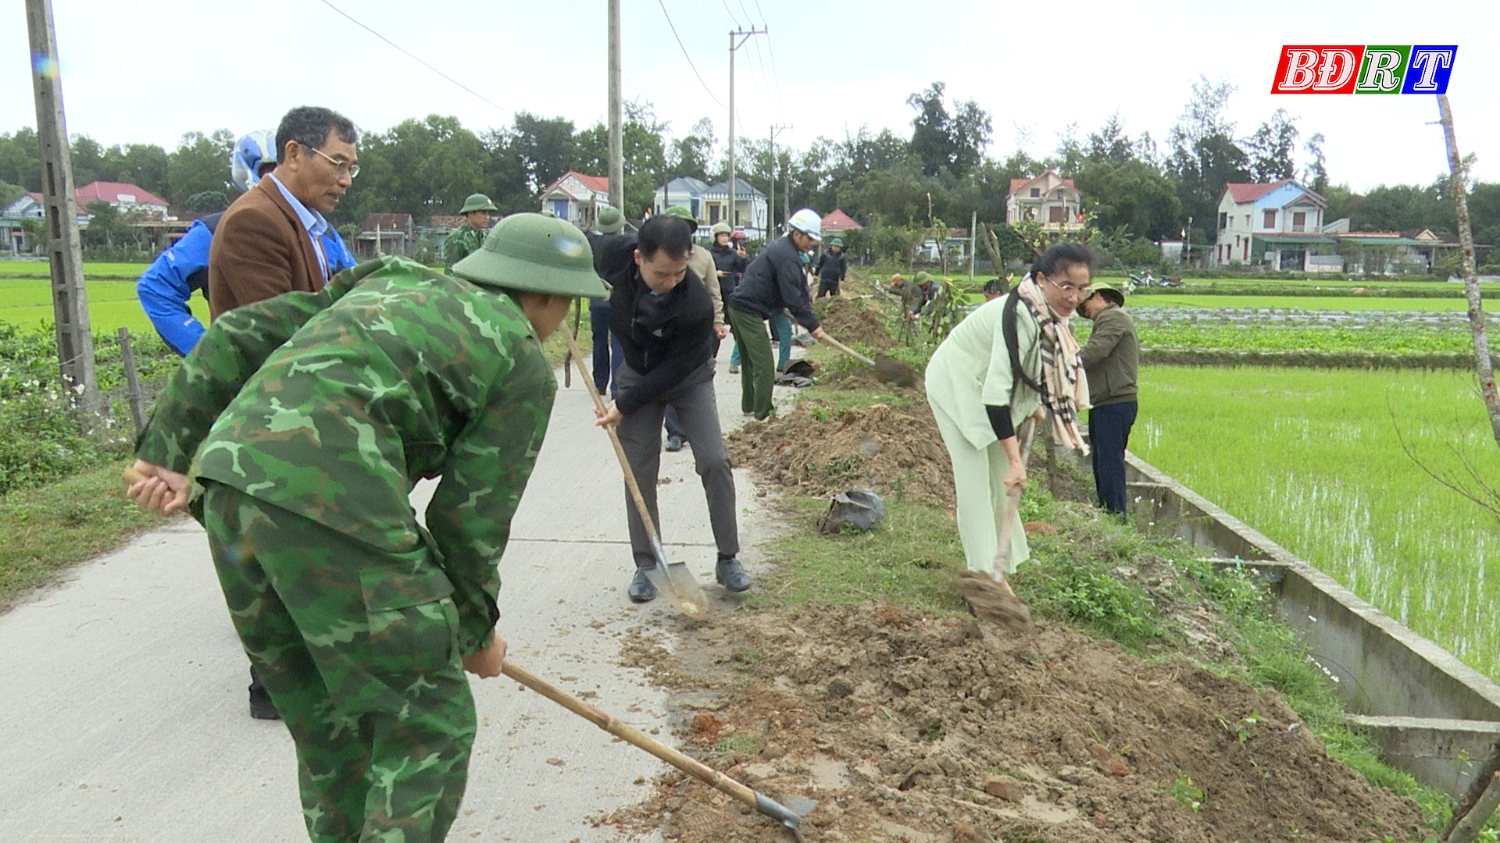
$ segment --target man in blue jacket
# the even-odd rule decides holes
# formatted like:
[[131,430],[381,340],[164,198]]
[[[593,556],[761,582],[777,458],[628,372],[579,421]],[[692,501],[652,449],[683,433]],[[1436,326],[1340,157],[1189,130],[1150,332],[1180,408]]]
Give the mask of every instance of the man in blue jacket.
[[[189,353],[205,331],[203,324],[191,313],[190,302],[194,291],[202,291],[206,299],[209,255],[213,237],[221,212],[198,218],[183,237],[161,254],[138,280],[137,294],[144,310],[162,339],[181,356]],[[263,174],[274,168],[277,160],[273,131],[258,130],[238,139],[231,153],[231,178],[237,189],[244,193],[258,183]],[[356,261],[336,231],[330,230],[322,241],[333,273],[353,265]]]
[[763,420],[773,413],[772,390],[776,373],[765,321],[786,310],[818,340],[826,337],[812,308],[801,256],[820,242],[821,219],[812,209],[802,209],[788,219],[788,234],[772,242],[751,261],[726,304],[731,327],[742,353],[742,411]]

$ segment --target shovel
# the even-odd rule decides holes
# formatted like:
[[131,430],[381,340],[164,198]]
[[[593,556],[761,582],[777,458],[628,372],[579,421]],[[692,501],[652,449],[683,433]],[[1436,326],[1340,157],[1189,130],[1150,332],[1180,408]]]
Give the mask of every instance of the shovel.
[[[1005,570],[1010,567],[1012,537],[1021,495],[1021,489],[1008,490],[1005,512],[998,537],[997,551],[993,564],[993,577],[985,577],[981,572],[965,571],[960,574],[960,592],[977,616],[1019,632],[1030,626],[1030,610],[1026,604],[1001,586]],[[1028,418],[1023,424],[1019,451],[1022,465],[1026,463],[1037,423],[1036,418]]]
[[[590,721],[607,732],[649,753],[780,823],[792,832],[799,843],[805,843],[799,828],[802,816],[745,785],[658,741],[544,680],[506,658],[502,665],[502,674]],[[806,800],[800,806],[805,813],[816,806],[816,802]],[[585,373],[584,380],[591,383]]]
[[[684,562],[669,563],[649,510],[645,502],[632,469],[613,426],[606,426],[605,429],[612,443],[629,489],[649,538],[656,565],[644,569],[653,586],[683,613],[691,617],[703,617],[707,611],[707,599],[699,583]],[[585,366],[578,346],[573,336],[565,331],[571,357],[580,372],[582,380],[599,411],[604,412],[606,407]]]
[[907,364],[882,355],[879,359],[872,359],[853,350],[825,333],[824,340],[837,349],[873,368],[879,381],[905,387],[913,386],[917,380],[917,374],[914,368]]

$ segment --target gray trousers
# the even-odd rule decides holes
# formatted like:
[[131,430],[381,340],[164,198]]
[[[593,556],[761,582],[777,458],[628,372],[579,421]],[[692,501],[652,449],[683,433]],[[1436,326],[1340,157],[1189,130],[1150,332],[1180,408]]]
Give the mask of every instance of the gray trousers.
[[[655,402],[651,402],[624,416],[616,431],[659,535],[665,533],[657,505],[657,486],[662,448],[662,426],[667,407],[672,406],[693,453],[696,473],[701,477],[707,501],[710,523],[719,555],[726,557],[737,556],[739,549],[734,481],[720,426],[712,378],[714,361],[709,360],[704,369],[694,373]],[[627,486],[624,492],[633,557],[637,567],[649,567],[655,564],[647,532]],[[616,372],[616,384],[622,391],[631,388],[642,379],[626,362]]]

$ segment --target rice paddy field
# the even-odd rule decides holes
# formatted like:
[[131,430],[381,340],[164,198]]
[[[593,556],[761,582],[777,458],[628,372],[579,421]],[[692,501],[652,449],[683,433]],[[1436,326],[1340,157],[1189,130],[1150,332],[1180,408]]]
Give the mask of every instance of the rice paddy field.
[[[145,315],[135,294],[135,281],[146,268],[145,264],[85,263],[85,280],[92,331],[112,334],[120,327],[128,327],[134,335],[154,335],[154,331]],[[0,320],[26,330],[53,324],[54,320],[48,265],[42,262],[0,262]],[[207,301],[200,295],[195,295],[190,306],[195,314],[206,323],[208,315]]]
[[[1500,456],[1471,373],[1459,371],[1381,371],[1238,368],[1147,367],[1141,374],[1141,413],[1132,437],[1131,450],[1202,494],[1492,678],[1500,678],[1500,626],[1494,623],[1492,609],[1500,582],[1500,520],[1431,478],[1423,468],[1468,480],[1470,468],[1493,487],[1500,478]],[[1403,437],[1413,455],[1403,452]]]

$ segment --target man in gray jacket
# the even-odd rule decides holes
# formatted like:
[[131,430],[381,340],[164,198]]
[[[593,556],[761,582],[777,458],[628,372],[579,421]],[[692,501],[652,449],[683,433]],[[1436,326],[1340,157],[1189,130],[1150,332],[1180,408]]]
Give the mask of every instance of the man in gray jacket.
[[1089,340],[1080,353],[1090,388],[1089,432],[1097,494],[1100,505],[1109,513],[1124,516],[1127,502],[1125,456],[1130,432],[1137,415],[1137,377],[1139,365],[1139,347],[1133,320],[1123,309],[1124,295],[1119,289],[1108,283],[1094,282],[1092,295],[1080,305],[1079,311],[1095,323]]

